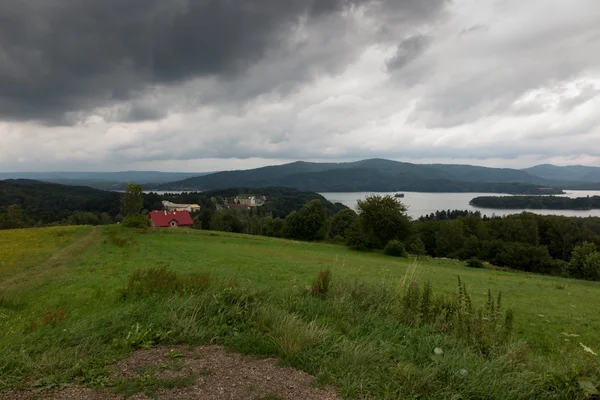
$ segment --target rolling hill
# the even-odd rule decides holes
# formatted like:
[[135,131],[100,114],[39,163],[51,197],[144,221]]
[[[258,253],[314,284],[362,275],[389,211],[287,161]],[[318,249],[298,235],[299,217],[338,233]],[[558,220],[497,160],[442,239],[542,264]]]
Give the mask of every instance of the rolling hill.
[[532,175],[552,181],[584,182],[591,183],[596,183],[600,182],[600,167],[583,166],[579,165],[563,166],[557,166],[549,164],[543,164],[522,170]]
[[492,168],[464,165],[447,165],[439,164],[423,165],[380,159],[371,159],[348,163],[320,163],[298,162],[277,166],[271,166],[248,170],[219,172],[155,186],[151,189],[164,190],[212,190],[236,187],[284,186],[304,190],[319,192],[391,191],[457,192],[539,193],[539,186],[549,186],[552,182],[546,179],[520,170],[501,168]]
[[147,171],[121,171],[119,172],[16,172],[4,173],[0,172],[0,180],[19,179],[24,179],[56,183],[65,185],[80,186],[89,186],[97,189],[110,190],[119,190],[124,189],[127,183],[134,182],[141,184],[154,184],[170,182],[203,175],[207,173],[189,173],[169,172]]

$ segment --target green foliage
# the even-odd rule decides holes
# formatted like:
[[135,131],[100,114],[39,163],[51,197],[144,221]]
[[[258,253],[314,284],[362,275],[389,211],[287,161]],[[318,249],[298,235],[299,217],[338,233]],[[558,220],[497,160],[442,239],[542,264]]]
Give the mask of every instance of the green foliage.
[[600,208],[600,196],[591,196],[574,198],[551,196],[483,196],[474,198],[470,202],[473,206],[480,207],[503,209],[546,209],[569,210],[587,210]]
[[313,281],[311,288],[311,294],[316,297],[323,297],[327,295],[331,281],[331,271],[329,269],[319,272],[317,279]]
[[418,236],[414,239],[413,239],[409,245],[408,250],[410,253],[418,257],[427,255],[427,250],[423,241],[421,237],[419,236]]
[[360,228],[366,238],[366,247],[370,248],[383,249],[390,240],[403,240],[407,238],[411,231],[411,226],[410,221],[406,214],[406,207],[394,197],[386,196],[371,195],[358,202]]
[[360,221],[358,219],[350,225],[346,231],[346,237],[345,244],[351,249],[360,251],[364,251],[368,249],[369,245],[368,239],[366,235],[363,231]]
[[239,233],[243,232],[244,226],[241,220],[235,215],[229,212],[225,211],[217,211],[212,214],[210,222],[210,229],[217,231],[230,232]]
[[121,223],[123,227],[129,228],[133,228],[142,229],[149,228],[151,225],[151,221],[146,217],[140,214],[132,214],[127,216],[123,219]]
[[384,249],[384,253],[387,255],[395,257],[408,257],[408,254],[405,248],[403,243],[397,240],[390,240]]
[[318,200],[313,200],[303,206],[299,212],[292,212],[286,219],[284,231],[286,236],[287,237],[292,239],[310,241],[325,239],[326,215],[325,210],[322,203]]
[[210,229],[210,225],[213,215],[213,211],[212,211],[208,209],[203,209],[197,217],[195,221],[199,224],[198,228],[206,230]]
[[100,225],[101,223],[99,216],[91,212],[86,212],[78,211],[70,215],[67,219],[67,223],[70,225]]
[[345,209],[340,211],[332,218],[330,230],[330,237],[334,238],[337,236],[344,238],[346,237],[346,232],[351,225],[359,218],[356,212],[350,209]]
[[136,215],[140,213],[143,207],[144,202],[143,199],[143,192],[141,186],[137,184],[132,183],[127,185],[125,192],[122,196],[121,201],[121,212],[126,216]]
[[594,280],[600,280],[600,252],[598,252],[594,243],[584,243],[580,246],[578,246],[574,249],[571,260],[568,266],[569,275],[579,279]]
[[470,258],[466,263],[467,266],[473,268],[484,268],[484,263],[480,260],[476,258],[472,257],[474,258]]
[[119,193],[93,189],[88,187],[70,186],[26,180],[9,180],[0,182],[0,229],[6,229],[60,223],[66,220],[69,216],[78,211],[85,212],[92,212],[97,216],[104,213],[109,216],[117,215],[119,208],[119,201],[120,197]]
[[23,212],[20,206],[16,204],[13,204],[8,206],[5,213],[0,213],[0,229],[15,229],[22,228],[26,226],[26,222],[24,217]]
[[435,233],[436,247],[436,255],[443,257],[453,257],[455,252],[463,247],[465,240],[462,221],[460,220],[454,220],[450,221],[440,221]]

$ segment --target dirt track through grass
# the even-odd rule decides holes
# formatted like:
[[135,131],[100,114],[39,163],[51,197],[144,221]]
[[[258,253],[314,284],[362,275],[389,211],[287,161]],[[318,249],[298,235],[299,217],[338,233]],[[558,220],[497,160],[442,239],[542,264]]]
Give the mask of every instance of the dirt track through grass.
[[39,285],[58,275],[66,273],[66,265],[75,258],[84,253],[86,249],[99,240],[101,236],[101,231],[95,226],[88,234],[74,241],[66,247],[59,250],[44,261],[30,268],[24,268],[5,279],[0,281],[0,292],[10,295],[12,293],[25,287],[29,287]]

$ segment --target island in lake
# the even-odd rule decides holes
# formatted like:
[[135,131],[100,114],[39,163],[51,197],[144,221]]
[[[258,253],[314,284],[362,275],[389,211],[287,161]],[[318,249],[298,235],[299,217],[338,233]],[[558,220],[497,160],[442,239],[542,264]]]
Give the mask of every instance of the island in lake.
[[470,204],[473,206],[484,208],[509,209],[539,209],[562,210],[585,210],[600,209],[600,196],[584,197],[573,198],[554,196],[502,196],[498,197],[488,196],[482,196],[471,199]]

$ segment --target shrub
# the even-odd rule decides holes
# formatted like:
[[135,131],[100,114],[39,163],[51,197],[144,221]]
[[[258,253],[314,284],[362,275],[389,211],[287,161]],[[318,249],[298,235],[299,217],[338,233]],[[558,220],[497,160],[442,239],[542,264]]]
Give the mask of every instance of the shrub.
[[410,253],[418,257],[427,255],[427,251],[424,243],[421,237],[419,236],[411,242],[408,249]]
[[319,272],[318,277],[312,284],[311,294],[316,297],[324,297],[328,293],[331,280],[331,271],[329,269]]
[[473,268],[484,268],[484,263],[480,260],[474,257],[471,257],[466,263],[467,266]]
[[597,252],[595,244],[591,243],[584,243],[583,245],[575,247],[572,253],[572,257],[570,262],[568,265],[568,271],[572,277],[589,280],[600,280],[600,252]]
[[392,240],[388,242],[389,243],[385,246],[384,253],[387,255],[395,257],[408,257],[408,254],[402,242],[401,242],[397,240]]
[[122,222],[122,226],[129,228],[134,228],[143,229],[148,228],[152,225],[149,219],[139,214],[134,215],[130,215],[125,217]]

